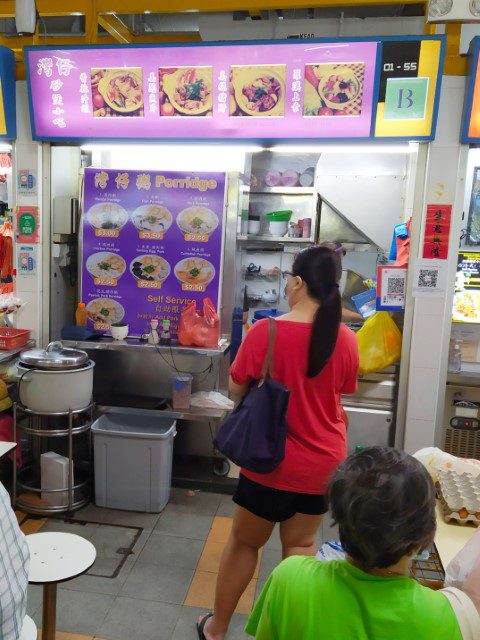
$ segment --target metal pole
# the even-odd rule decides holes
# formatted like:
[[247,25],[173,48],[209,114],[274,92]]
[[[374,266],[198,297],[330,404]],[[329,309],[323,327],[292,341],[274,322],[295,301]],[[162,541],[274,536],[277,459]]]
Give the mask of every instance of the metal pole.
[[69,425],[68,444],[68,458],[69,462],[68,473],[68,511],[71,512],[73,503],[73,431],[72,433],[73,425],[73,415],[71,409],[69,412],[68,427]]
[[[17,457],[16,450],[14,450],[13,465],[13,486],[12,490],[13,506],[15,509],[17,497]],[[13,410],[13,436],[14,442],[17,442],[17,403],[14,403]]]

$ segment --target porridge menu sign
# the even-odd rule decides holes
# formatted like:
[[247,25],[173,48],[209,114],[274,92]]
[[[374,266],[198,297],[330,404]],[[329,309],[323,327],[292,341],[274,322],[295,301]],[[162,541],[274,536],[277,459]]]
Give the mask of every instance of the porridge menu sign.
[[99,331],[108,331],[113,322],[127,322],[130,327],[130,335],[139,336],[148,330],[150,321],[155,318],[168,318],[171,322],[172,333],[176,334],[181,310],[194,299],[202,309],[204,297],[209,297],[218,309],[225,204],[225,174],[217,173],[188,174],[167,172],[108,170],[90,168],[85,170],[84,193],[84,209],[82,221],[82,299],[85,303],[90,326]]

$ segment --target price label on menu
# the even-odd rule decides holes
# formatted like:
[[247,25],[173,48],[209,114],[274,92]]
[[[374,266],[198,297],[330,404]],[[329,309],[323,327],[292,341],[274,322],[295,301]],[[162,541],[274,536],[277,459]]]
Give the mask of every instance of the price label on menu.
[[109,278],[103,278],[95,277],[94,280],[94,284],[98,286],[108,286],[115,287],[119,284],[117,279]]
[[190,242],[201,242],[205,243],[209,241],[209,236],[206,234],[196,234],[189,233],[185,234],[185,241]]
[[160,289],[162,286],[162,282],[158,281],[152,281],[138,280],[137,283],[138,288],[147,289]]
[[110,329],[110,325],[106,323],[98,322],[97,321],[94,325],[94,330],[101,331],[109,331]]
[[119,230],[117,229],[95,229],[95,235],[98,237],[119,238]]
[[140,239],[151,240],[163,240],[164,236],[164,232],[143,231],[139,233]]
[[207,287],[203,284],[182,284],[182,289],[183,291],[196,292],[205,292]]

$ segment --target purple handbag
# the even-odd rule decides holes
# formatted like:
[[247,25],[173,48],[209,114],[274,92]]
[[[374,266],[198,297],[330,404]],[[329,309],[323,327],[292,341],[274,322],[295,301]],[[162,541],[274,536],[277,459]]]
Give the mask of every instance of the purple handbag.
[[287,431],[286,416],[290,392],[282,383],[272,379],[276,328],[276,321],[269,317],[268,345],[266,357],[262,369],[261,378],[251,383],[249,390],[240,403],[222,425],[213,443],[219,451],[237,465],[249,471],[259,473],[270,473],[284,460]]

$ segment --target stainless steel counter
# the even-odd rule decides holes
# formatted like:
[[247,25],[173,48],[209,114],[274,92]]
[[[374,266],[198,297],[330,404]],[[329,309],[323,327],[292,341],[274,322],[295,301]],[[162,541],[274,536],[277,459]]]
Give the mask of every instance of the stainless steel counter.
[[454,386],[467,386],[476,387],[480,386],[480,363],[463,363],[461,372],[456,373],[452,372],[448,372],[447,377],[447,384]]
[[9,350],[4,350],[0,351],[0,363],[6,362],[14,358],[23,352],[27,350],[35,347],[35,340],[30,340],[27,344],[17,348]]
[[347,432],[348,449],[350,454],[354,451],[356,446],[367,446],[372,445],[393,446],[395,439],[395,424],[398,377],[398,364],[380,372],[359,377],[357,393],[342,397],[342,403],[349,419],[349,426]]
[[79,341],[62,340],[62,343],[67,347],[82,349],[88,351],[107,350],[132,352],[134,350],[140,350],[145,354],[156,352],[167,355],[173,352],[175,355],[184,356],[203,356],[211,358],[220,357],[226,354],[230,346],[230,341],[223,339],[217,348],[185,347],[178,344],[172,344],[171,346],[151,345],[145,342],[135,338],[128,338],[123,341],[116,341],[109,337],[103,337],[97,340]]

